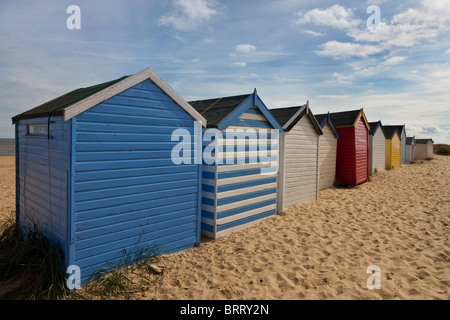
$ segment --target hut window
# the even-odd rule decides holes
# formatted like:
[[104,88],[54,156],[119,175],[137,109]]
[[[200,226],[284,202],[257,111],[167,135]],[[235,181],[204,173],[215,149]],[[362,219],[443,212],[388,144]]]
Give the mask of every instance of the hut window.
[[48,125],[46,124],[29,124],[28,127],[28,134],[31,135],[36,136],[40,136],[47,135],[48,133]]

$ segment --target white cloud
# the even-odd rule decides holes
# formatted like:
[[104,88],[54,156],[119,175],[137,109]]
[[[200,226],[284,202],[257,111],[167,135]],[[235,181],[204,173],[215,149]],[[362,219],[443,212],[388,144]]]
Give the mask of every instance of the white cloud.
[[450,49],[447,49],[446,52],[448,54],[450,54]]
[[215,3],[211,0],[173,0],[176,8],[176,13],[167,14],[159,18],[159,25],[170,26],[176,29],[184,31],[188,31],[196,28],[200,25],[204,23],[209,21],[212,16],[218,13],[215,9],[213,9]]
[[321,51],[315,51],[318,55],[331,57],[337,59],[353,57],[367,57],[371,55],[377,54],[383,51],[383,48],[379,46],[367,44],[363,44],[347,42],[329,41],[321,45]]
[[326,34],[318,32],[317,32],[310,30],[303,30],[301,31],[305,34],[307,34],[317,37],[322,37],[326,35]]
[[348,9],[336,4],[336,5],[323,10],[317,8],[309,11],[304,14],[301,12],[297,13],[299,17],[296,23],[299,24],[311,24],[321,26],[328,26],[339,29],[346,29],[353,28],[357,26],[363,22],[359,19],[356,19],[352,10],[353,9]]
[[257,50],[257,49],[254,45],[248,44],[240,44],[235,47],[235,49],[236,51],[242,53],[247,53],[256,52]]
[[383,63],[383,65],[388,66],[390,66],[398,64],[406,60],[409,57],[403,56],[392,56],[394,57],[387,58]]
[[[322,56],[328,56],[337,59],[342,59],[356,57],[363,58],[375,55],[384,52],[391,52],[397,49],[414,47],[426,42],[435,40],[441,35],[450,30],[450,7],[447,1],[437,0],[435,1],[422,1],[422,7],[418,8],[410,8],[393,16],[389,22],[384,21],[380,22],[380,28],[374,29],[367,28],[366,24],[362,24],[355,18],[352,10],[336,5],[323,10],[317,9],[311,10],[304,14],[300,14],[300,19],[296,22],[299,24],[310,24],[328,26],[343,30],[354,40],[350,42],[329,41],[321,45],[321,50],[315,52]],[[399,58],[385,61],[386,64],[393,64],[400,61]]]
[[242,68],[247,66],[247,63],[245,62],[234,62],[230,64],[230,66],[235,67],[242,67]]

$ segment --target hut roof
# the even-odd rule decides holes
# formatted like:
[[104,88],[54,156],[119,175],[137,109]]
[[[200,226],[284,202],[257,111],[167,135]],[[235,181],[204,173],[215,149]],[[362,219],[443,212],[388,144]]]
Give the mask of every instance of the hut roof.
[[50,112],[53,115],[59,115],[63,114],[65,109],[74,104],[104,89],[121,80],[126,78],[127,76],[118,79],[87,87],[83,88],[79,88],[58,97],[50,101],[44,103],[36,107],[22,113],[12,118],[13,123],[18,119],[45,117],[49,116]]
[[315,115],[315,117],[321,128],[321,129],[325,128],[323,127],[328,123],[330,126],[336,137],[339,138],[340,136],[334,124],[329,115],[329,113],[325,113],[327,114],[323,114]]
[[378,129],[381,129],[382,132],[385,137],[384,127],[381,122],[382,121],[378,121],[376,122],[371,122],[369,123],[370,129],[369,133],[370,135],[374,135]]
[[308,103],[306,105],[300,106],[282,108],[272,109],[270,110],[272,114],[283,128],[284,130],[289,131],[298,123],[303,116],[307,115],[319,135],[322,135],[323,133],[315,117],[309,108]]
[[435,142],[430,138],[426,139],[418,139],[414,140],[416,141],[416,144],[426,144],[430,142],[433,143]]
[[415,137],[407,137],[406,142],[406,144],[411,145],[415,142]]
[[147,68],[131,76],[126,76],[110,81],[89,87],[77,89],[27,111],[12,118],[13,125],[17,119],[27,118],[48,117],[52,115],[64,114],[65,121],[70,119],[83,112],[138,84],[143,81],[149,79],[154,83],[176,103],[196,120],[202,123],[202,126],[206,126],[206,120],[151,69]]
[[386,139],[392,139],[396,133],[398,134],[399,138],[401,138],[400,134],[397,129],[397,126],[383,126],[383,127],[385,134]]
[[208,127],[215,127],[231,113],[245,101],[253,94],[244,94],[246,95],[241,95],[225,97],[203,100],[191,101],[187,102],[204,117],[206,118],[208,123]]
[[362,109],[357,109],[359,110],[355,110],[340,112],[330,113],[329,115],[334,124],[336,128],[342,127],[346,127],[355,126],[355,125],[358,120],[360,116],[363,117],[363,120],[369,131],[371,129],[370,128],[366,118]]

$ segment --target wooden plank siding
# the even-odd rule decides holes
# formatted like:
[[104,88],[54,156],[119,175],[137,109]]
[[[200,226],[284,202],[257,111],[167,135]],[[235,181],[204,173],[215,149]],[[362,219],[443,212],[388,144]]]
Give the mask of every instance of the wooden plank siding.
[[319,189],[321,190],[333,186],[336,176],[336,165],[337,143],[338,138],[336,136],[329,124],[327,123],[322,129],[324,134],[320,137],[319,168]]
[[199,241],[199,213],[201,182],[201,166],[193,163],[175,165],[171,159],[172,149],[179,142],[170,140],[172,132],[177,129],[187,130],[190,134],[194,135],[194,122],[191,116],[182,109],[168,96],[150,80],[145,80],[137,85],[78,115],[72,119],[74,139],[73,152],[74,156],[73,205],[73,237],[74,263],[83,270],[82,281],[86,281],[90,274],[102,267],[106,266],[105,261],[118,262],[123,256],[123,249],[133,254],[146,245],[155,246],[162,253],[168,253],[195,246]]
[[[222,138],[218,143],[216,164],[208,166],[203,166],[203,186],[209,187],[208,192],[203,191],[202,204],[202,234],[210,238],[215,239],[258,222],[263,219],[276,214],[277,174],[277,166],[270,169],[270,163],[262,163],[258,156],[260,151],[266,151],[268,156],[273,156],[273,160],[277,160],[278,146],[278,135],[266,118],[257,108],[251,107],[241,115],[225,130],[220,130]],[[267,147],[258,145],[259,141],[267,137]],[[264,169],[272,172],[261,174]],[[263,130],[264,134],[260,134],[259,130]],[[233,129],[239,131],[232,133]]]
[[16,122],[17,130],[16,142],[18,146],[17,155],[17,179],[16,184],[18,225],[22,227],[32,227],[33,222],[53,240],[59,242],[66,253],[67,251],[67,211],[69,200],[68,194],[69,190],[68,182],[70,169],[70,132],[71,126],[70,122],[64,122],[62,116],[51,118],[50,131],[51,140],[44,136],[33,136],[28,134],[28,124],[47,124],[49,118],[20,119]]
[[377,170],[381,169],[385,169],[386,155],[385,156],[386,149],[385,144],[386,146],[386,141],[385,137],[381,128],[378,128],[373,136],[371,133],[369,136],[369,149],[370,153],[369,158],[369,171],[371,175]]
[[386,139],[386,169],[399,168],[400,168],[401,164],[401,142],[399,136],[395,133],[392,139]]
[[304,115],[291,130],[283,133],[284,137],[283,146],[283,175],[282,184],[280,193],[281,199],[279,206],[278,212],[282,212],[296,203],[318,199],[318,188],[319,181],[318,177],[319,171],[319,135],[307,115]]

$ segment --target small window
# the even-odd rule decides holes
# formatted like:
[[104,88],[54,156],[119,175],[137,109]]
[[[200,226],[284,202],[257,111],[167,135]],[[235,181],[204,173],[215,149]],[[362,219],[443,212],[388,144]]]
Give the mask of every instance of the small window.
[[48,125],[46,124],[29,124],[28,127],[28,134],[31,135],[41,136],[48,135]]

